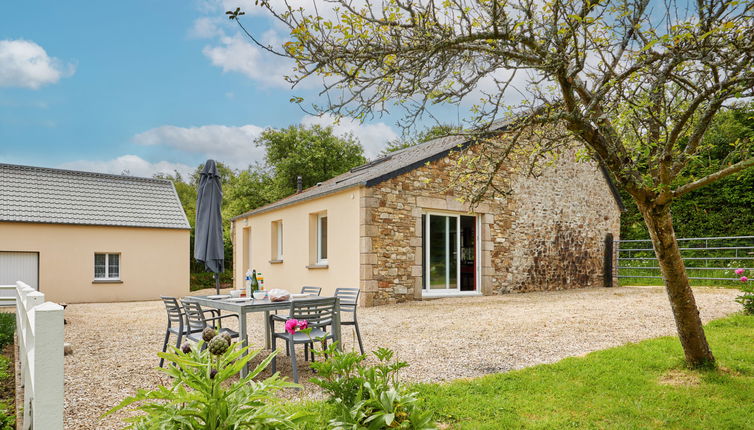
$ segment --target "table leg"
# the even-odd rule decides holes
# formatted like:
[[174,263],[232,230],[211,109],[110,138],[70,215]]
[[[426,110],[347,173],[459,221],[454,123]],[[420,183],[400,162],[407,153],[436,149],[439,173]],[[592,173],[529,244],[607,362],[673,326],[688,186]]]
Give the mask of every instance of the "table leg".
[[333,319],[333,339],[337,346],[337,351],[342,351],[341,332],[341,328],[340,307],[339,300],[340,299],[336,298]]
[[270,332],[269,323],[270,311],[265,311],[264,314],[265,339],[265,348],[270,350],[271,346],[271,336]]
[[[241,311],[239,317],[239,334],[242,345],[244,347],[248,346],[247,325],[246,316],[246,312]],[[244,365],[241,371],[241,378],[247,376],[248,372],[248,367]],[[247,355],[244,352],[243,356]]]

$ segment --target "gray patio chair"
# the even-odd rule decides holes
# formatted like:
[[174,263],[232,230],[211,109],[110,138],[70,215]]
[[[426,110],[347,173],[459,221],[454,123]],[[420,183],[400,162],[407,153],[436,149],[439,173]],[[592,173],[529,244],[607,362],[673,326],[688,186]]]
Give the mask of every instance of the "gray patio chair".
[[[301,294],[306,294],[320,296],[322,288],[321,287],[311,286],[303,286],[301,289]],[[276,315],[278,314],[278,310],[273,311]]]
[[[359,327],[357,316],[358,301],[360,294],[360,288],[337,288],[334,297],[340,298],[341,323],[341,327],[350,325],[354,326],[361,354],[364,355],[364,349]],[[342,318],[343,313],[353,313],[353,318],[349,321]]]
[[322,288],[321,287],[311,286],[303,286],[301,289],[301,294],[308,294],[313,295],[320,296]]
[[[175,346],[180,347],[183,337],[189,334],[189,328],[185,321],[185,312],[179,301],[175,297],[161,296],[166,308],[168,320],[162,352],[166,352],[170,335],[174,334],[177,338]],[[164,358],[161,358],[159,366],[163,368],[164,362]]]
[[[239,333],[231,329],[222,327],[220,323],[223,319],[230,318],[240,319],[237,314],[231,314],[207,318],[204,314],[210,311],[204,311],[199,303],[188,300],[181,300],[184,308],[187,328],[189,332],[187,338],[195,342],[202,340],[202,331],[208,327],[212,327],[220,333],[228,333],[233,338],[239,338]],[[204,346],[206,347],[206,342]]]
[[[335,310],[336,298],[331,297],[291,301],[288,317],[284,317],[272,314],[269,318],[269,324],[272,343],[272,351],[276,351],[278,338],[285,340],[291,359],[292,372],[294,382],[298,382],[298,374],[295,350],[295,345],[299,344],[310,345],[313,339],[324,338],[325,345],[328,339],[333,339],[332,330],[328,331],[327,327],[332,327],[332,321]],[[292,335],[285,331],[275,333],[275,322],[285,322],[289,317],[299,320],[306,320],[312,330],[310,335],[298,331]],[[272,373],[276,373],[276,356],[272,361]]]

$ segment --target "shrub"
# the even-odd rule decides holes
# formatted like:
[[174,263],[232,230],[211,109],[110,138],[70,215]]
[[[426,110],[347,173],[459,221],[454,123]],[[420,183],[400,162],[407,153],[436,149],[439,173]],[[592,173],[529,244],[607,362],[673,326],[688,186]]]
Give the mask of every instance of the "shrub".
[[9,344],[12,344],[14,340],[14,335],[16,322],[16,318],[15,314],[11,313],[0,313],[0,349],[4,347]]
[[142,415],[126,419],[131,425],[127,428],[148,429],[216,430],[223,429],[277,429],[294,428],[306,415],[300,412],[291,414],[284,410],[274,393],[282,388],[299,386],[285,381],[277,373],[261,381],[253,381],[268,365],[274,354],[268,356],[245,377],[232,382],[228,380],[240,372],[247,363],[259,354],[259,350],[251,351],[248,347],[238,348],[236,344],[230,346],[222,336],[214,336],[210,342],[210,348],[203,348],[204,341],[193,347],[186,345],[180,350],[173,347],[173,352],[157,354],[167,361],[174,363],[161,370],[173,379],[172,387],[161,386],[153,390],[140,390],[103,415],[104,417],[124,408],[137,404],[132,410],[142,411]]
[[[215,288],[214,273],[205,271],[193,272],[190,275],[190,290],[195,291],[208,288]],[[227,288],[233,285],[233,275],[231,270],[226,270],[220,274],[220,282],[221,288]]]
[[431,412],[422,410],[417,393],[408,390],[397,381],[397,372],[406,367],[408,363],[397,361],[392,363],[393,351],[383,348],[373,352],[379,362],[373,366],[363,363],[367,356],[353,352],[340,352],[333,343],[326,351],[317,354],[326,354],[329,358],[323,361],[310,363],[312,368],[319,375],[310,381],[324,389],[329,396],[329,402],[335,406],[336,416],[328,423],[332,429],[383,429],[387,428],[410,429],[435,429]]

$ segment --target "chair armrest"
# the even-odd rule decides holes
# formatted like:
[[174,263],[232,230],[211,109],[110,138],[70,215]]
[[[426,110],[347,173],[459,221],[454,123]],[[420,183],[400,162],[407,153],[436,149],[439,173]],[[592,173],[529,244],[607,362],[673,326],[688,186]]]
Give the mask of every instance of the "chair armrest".
[[240,318],[238,314],[227,314],[229,315],[218,316],[220,317],[205,318],[205,321],[221,320],[226,318],[233,317],[234,317],[240,320]]
[[291,318],[287,315],[284,315],[270,314],[270,319],[271,323],[273,321],[287,322],[286,321]]

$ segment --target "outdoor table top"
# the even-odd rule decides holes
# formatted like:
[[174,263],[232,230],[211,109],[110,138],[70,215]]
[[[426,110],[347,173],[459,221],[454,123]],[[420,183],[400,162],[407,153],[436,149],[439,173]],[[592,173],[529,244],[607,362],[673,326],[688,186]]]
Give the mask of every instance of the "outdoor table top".
[[217,298],[213,296],[188,296],[184,300],[193,300],[200,303],[201,305],[218,309],[236,312],[247,312],[266,311],[286,309],[290,308],[291,302],[298,300],[307,300],[319,298],[324,298],[324,297],[313,295],[297,295],[296,297],[292,297],[288,300],[276,302],[271,301],[269,298],[260,299],[248,298],[232,298],[228,297],[222,298]]

